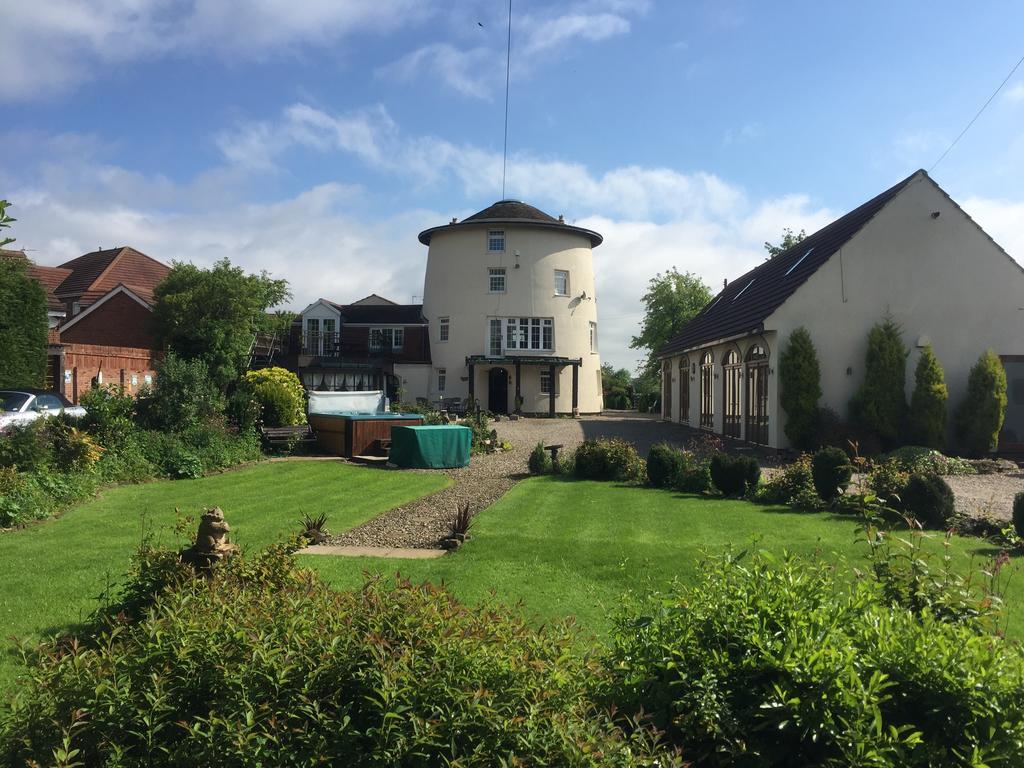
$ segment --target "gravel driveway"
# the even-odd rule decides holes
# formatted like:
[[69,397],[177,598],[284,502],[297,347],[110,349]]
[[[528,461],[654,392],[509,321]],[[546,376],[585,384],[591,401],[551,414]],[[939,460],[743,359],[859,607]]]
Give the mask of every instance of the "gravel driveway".
[[[643,457],[653,444],[665,440],[682,446],[698,432],[682,425],[665,422],[656,416],[631,412],[611,412],[604,415],[579,418],[503,420],[492,424],[500,440],[512,443],[512,451],[473,456],[469,467],[449,470],[406,470],[384,469],[379,471],[407,471],[442,472],[453,479],[452,485],[431,495],[387,512],[360,526],[332,538],[330,543],[336,545],[417,548],[436,548],[450,530],[450,521],[460,506],[468,502],[476,512],[484,509],[506,493],[517,481],[527,476],[527,457],[536,443],[561,444],[569,451],[585,440],[601,437],[619,437],[634,443]],[[958,510],[973,515],[984,514],[1009,519],[1014,494],[1024,489],[1024,472],[946,478],[955,493]]]

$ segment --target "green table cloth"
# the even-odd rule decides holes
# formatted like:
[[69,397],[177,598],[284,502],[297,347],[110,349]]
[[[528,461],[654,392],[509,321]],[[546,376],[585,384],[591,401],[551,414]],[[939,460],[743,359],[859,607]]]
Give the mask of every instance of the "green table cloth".
[[397,466],[404,468],[448,468],[463,467],[469,465],[472,430],[467,427],[455,425],[432,425],[428,426],[397,426],[392,428],[389,461]]

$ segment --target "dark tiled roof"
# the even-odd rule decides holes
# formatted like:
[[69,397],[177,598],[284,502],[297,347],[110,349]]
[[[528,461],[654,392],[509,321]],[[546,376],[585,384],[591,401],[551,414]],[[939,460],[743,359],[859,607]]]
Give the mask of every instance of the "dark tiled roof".
[[549,223],[558,223],[558,220],[546,213],[532,206],[516,200],[502,200],[467,218],[463,221],[516,220],[541,221]]
[[365,324],[398,325],[418,325],[427,323],[422,313],[422,304],[401,305],[397,304],[382,305],[378,304],[355,304],[343,305],[332,302],[327,302],[338,309],[342,316],[342,323]]
[[459,222],[454,220],[450,224],[427,229],[419,234],[419,241],[428,246],[434,232],[467,226],[482,225],[521,224],[544,228],[555,228],[579,234],[590,239],[593,248],[603,243],[603,237],[598,233],[587,229],[566,224],[563,219],[557,219],[531,205],[515,200],[501,200]]
[[760,330],[764,320],[781,305],[821,266],[914,179],[928,175],[920,170],[854,210],[807,237],[801,242],[729,283],[702,311],[659,351],[659,355],[673,354],[716,340]]
[[100,276],[121,252],[121,248],[92,251],[59,266],[72,272],[55,291],[60,294],[79,295],[87,290]]

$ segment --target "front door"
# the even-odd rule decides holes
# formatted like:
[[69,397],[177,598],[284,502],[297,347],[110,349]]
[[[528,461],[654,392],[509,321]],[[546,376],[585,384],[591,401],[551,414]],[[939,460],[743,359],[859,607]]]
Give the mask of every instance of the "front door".
[[496,414],[508,414],[508,384],[509,374],[505,368],[490,368],[488,386],[488,410]]

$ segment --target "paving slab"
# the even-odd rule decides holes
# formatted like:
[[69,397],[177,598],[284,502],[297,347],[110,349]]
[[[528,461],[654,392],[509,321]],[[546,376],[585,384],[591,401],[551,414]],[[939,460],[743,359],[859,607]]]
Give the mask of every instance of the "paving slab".
[[441,557],[446,554],[446,550],[436,549],[337,545],[311,545],[298,552],[302,554],[321,555],[348,557],[368,557],[402,559],[431,559]]

